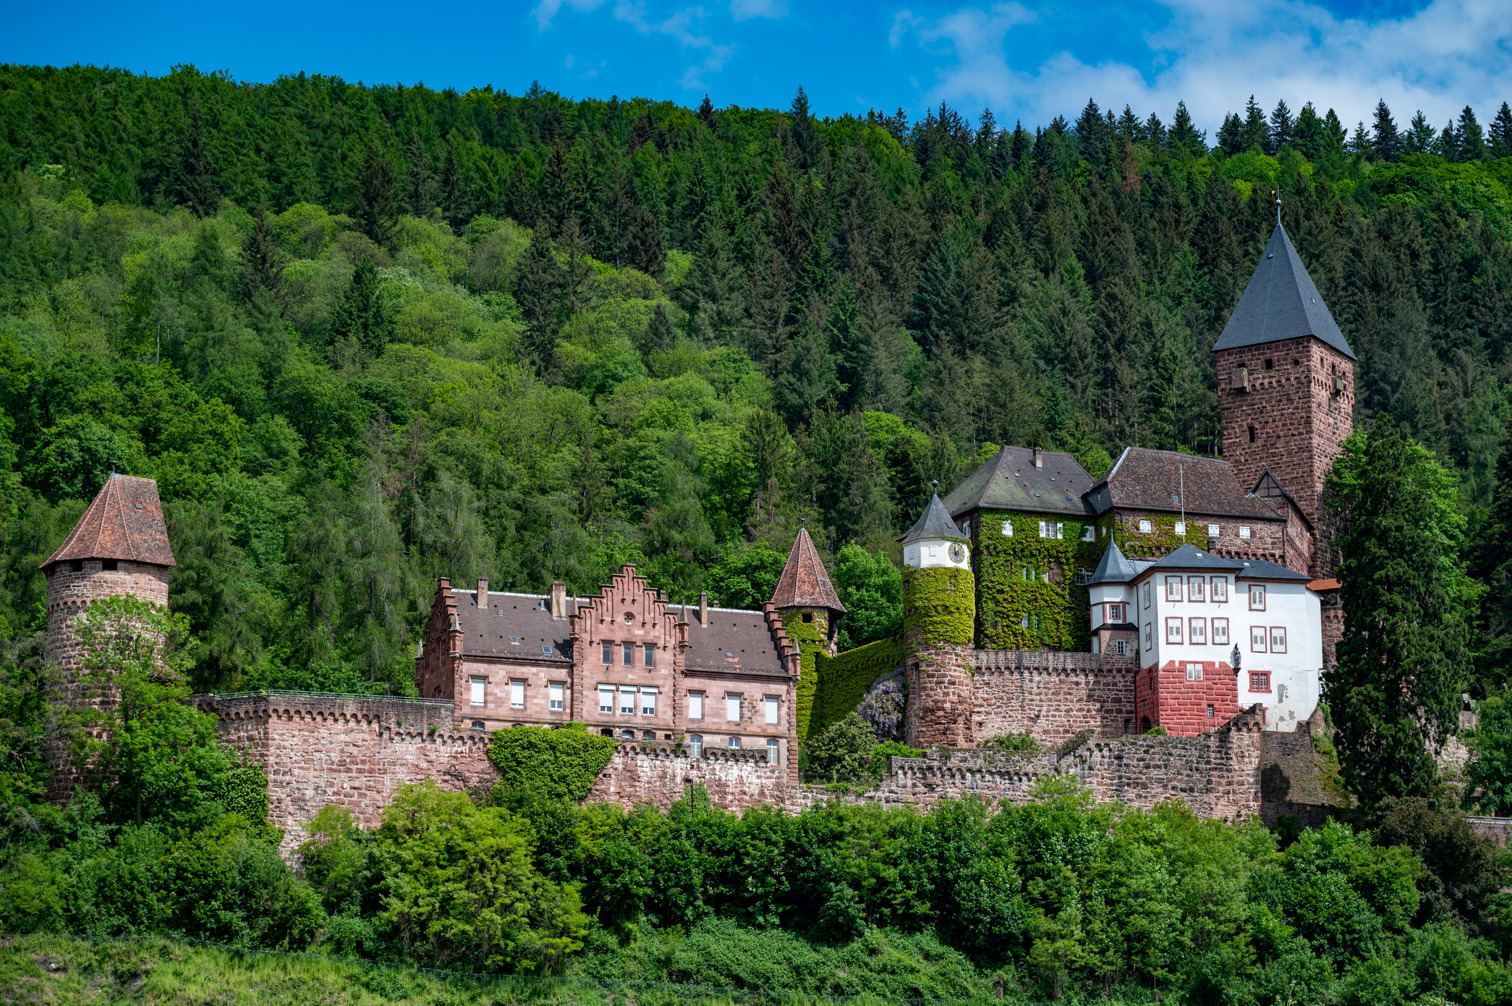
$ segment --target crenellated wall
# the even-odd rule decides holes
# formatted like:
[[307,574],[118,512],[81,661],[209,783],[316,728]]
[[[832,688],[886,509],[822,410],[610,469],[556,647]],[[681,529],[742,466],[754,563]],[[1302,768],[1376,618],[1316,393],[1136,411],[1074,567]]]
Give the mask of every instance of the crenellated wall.
[[1109,653],[1096,654],[1053,651],[979,650],[974,653],[973,697],[974,737],[977,743],[1001,734],[1028,733],[1043,745],[1057,745],[1085,730],[1093,730],[1098,737],[1114,737],[1135,731],[1135,657]]

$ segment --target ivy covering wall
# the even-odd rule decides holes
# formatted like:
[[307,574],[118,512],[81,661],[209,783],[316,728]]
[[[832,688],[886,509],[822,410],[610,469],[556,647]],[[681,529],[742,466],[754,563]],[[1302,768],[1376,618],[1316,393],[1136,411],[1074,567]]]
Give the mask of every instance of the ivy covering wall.
[[[1123,522],[1116,522],[1112,525],[1114,538],[1125,557],[1157,557],[1167,554],[1183,544],[1189,543],[1199,548],[1207,549],[1206,529],[1203,523],[1191,518],[1186,521],[1187,536],[1177,535],[1176,526],[1182,519],[1179,515],[1141,511],[1130,516]],[[1138,531],[1138,522],[1142,519],[1151,521],[1151,532]]]
[[[1086,587],[1075,582],[1078,570],[1094,570],[1107,543],[1111,514],[1099,521],[1054,517],[1062,526],[1062,538],[1040,538],[1040,516],[991,510],[973,522],[975,566],[977,570],[976,637],[982,649],[1043,649],[1085,651],[1090,645],[1089,595]],[[1101,525],[1092,542],[1080,540],[1087,526]],[[1012,522],[1013,536],[1002,533],[1003,522]]]
[[806,622],[802,619],[803,610],[794,609],[782,611],[783,625],[789,637],[800,649],[800,677],[796,695],[797,739],[802,746],[810,732],[812,711],[823,673],[816,660],[821,656],[827,659],[828,612],[811,610],[814,620]]
[[832,657],[823,652],[816,654],[817,687],[806,723],[800,706],[799,740],[802,744],[809,734],[816,734],[853,711],[874,682],[902,666],[905,656],[905,646],[901,638],[876,641]]
[[546,797],[578,801],[587,796],[597,778],[612,758],[616,745],[613,739],[589,732],[582,724],[570,724],[549,730],[534,726],[520,726],[494,731],[488,751],[488,759],[501,774],[501,782],[506,788],[528,790]]
[[971,646],[974,638],[975,578],[970,570],[951,567],[931,567],[920,569],[907,569],[904,574],[904,629],[905,639],[914,628],[922,631],[922,642],[928,644],[944,643]]

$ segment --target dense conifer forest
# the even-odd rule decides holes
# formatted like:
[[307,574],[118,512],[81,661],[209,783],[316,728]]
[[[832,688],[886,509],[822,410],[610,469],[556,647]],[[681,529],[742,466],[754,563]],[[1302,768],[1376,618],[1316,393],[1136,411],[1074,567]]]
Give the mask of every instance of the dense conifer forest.
[[[949,109],[816,119],[801,88],[786,111],[648,101],[362,85],[306,74],[257,85],[183,66],[158,79],[107,69],[0,66],[0,930],[108,937],[154,935],[462,969],[913,999],[1233,1003],[1498,1003],[1512,998],[1506,856],[1472,832],[1457,806],[1512,807],[1512,711],[1503,698],[1512,641],[1512,450],[1503,449],[1512,365],[1512,109],[1468,109],[1443,128],[1386,108],[1349,129],[1332,110],[1250,102],[1209,135],[1177,109],[1084,108],[1073,119],[1025,125]],[[437,576],[489,578],[495,589],[595,588],[620,563],[633,561],[676,598],[756,605],[768,595],[800,520],[814,531],[849,610],[846,644],[891,636],[897,625],[896,537],[927,501],[1004,443],[1067,449],[1096,474],[1126,445],[1217,452],[1217,407],[1210,351],[1273,226],[1278,212],[1359,358],[1359,434],[1335,476],[1352,579],[1363,585],[1332,702],[1346,752],[1317,741],[1358,804],[1345,823],[1304,831],[1197,820],[1179,804],[1135,812],[1053,784],[1021,808],[947,801],[933,812],[824,804],[798,815],[719,812],[696,790],[666,812],[577,805],[570,794],[519,784],[467,795],[404,787],[373,832],[332,807],[313,821],[295,868],[278,856],[262,775],[217,743],[213,720],[185,703],[190,691],[265,688],[413,692],[412,654]],[[43,579],[38,570],[112,469],[157,479],[177,559],[170,614],[112,602],[91,609],[104,634],[148,628],[170,641],[163,658],[109,668],[127,701],[87,723],[50,719],[42,681]],[[33,939],[0,947],[0,987],[19,1000],[49,985],[59,1002],[105,992],[191,1002],[226,994],[225,958]],[[385,973],[274,972],[256,979],[270,1000],[396,1001],[420,989]],[[72,729],[97,773],[67,809],[42,800],[46,724]],[[1462,791],[1443,789],[1430,753],[1467,689],[1483,701]],[[843,721],[809,756],[875,773],[880,749]]]

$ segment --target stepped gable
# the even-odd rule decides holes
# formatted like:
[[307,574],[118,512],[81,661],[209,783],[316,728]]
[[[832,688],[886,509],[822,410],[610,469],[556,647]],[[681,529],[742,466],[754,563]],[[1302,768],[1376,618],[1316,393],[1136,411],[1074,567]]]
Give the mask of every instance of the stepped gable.
[[1124,556],[1114,540],[1110,539],[1109,543],[1088,582],[1088,586],[1106,583],[1123,583],[1133,580],[1138,571]]
[[770,600],[777,609],[808,607],[821,607],[844,613],[846,609],[835,591],[817,551],[805,527],[800,527],[778,583]]
[[1011,446],[1002,449],[952,490],[944,500],[944,506],[951,516],[958,517],[974,509],[1010,510],[1040,513],[1060,513],[1081,517],[1091,512],[1082,496],[1095,482],[1070,454]]
[[1109,472],[1085,497],[1098,515],[1112,508],[1124,508],[1273,520],[1281,519],[1277,513],[1243,489],[1229,464],[1223,459],[1170,451],[1127,447]]
[[935,539],[951,540],[966,543],[970,542],[969,535],[957,526],[936,492],[932,497],[922,516],[898,541],[905,544],[920,540]]
[[1313,336],[1353,360],[1355,356],[1304,266],[1283,227],[1277,223],[1264,253],[1245,291],[1213,348],[1214,352],[1309,336]]
[[176,566],[169,542],[155,480],[112,473],[63,543],[40,567],[46,567],[61,561],[92,559],[124,560],[169,567]]
[[786,634],[779,640],[780,620],[768,618],[765,611],[688,606],[685,610],[688,646],[684,656],[684,665],[687,670],[770,674],[776,676],[788,676],[789,671],[783,654],[779,652],[779,641],[786,647]]
[[535,662],[571,663],[571,631],[569,618],[553,618],[549,595],[542,595],[486,591],[486,597],[480,605],[479,591],[453,590],[456,616],[462,633],[462,655],[526,659]]

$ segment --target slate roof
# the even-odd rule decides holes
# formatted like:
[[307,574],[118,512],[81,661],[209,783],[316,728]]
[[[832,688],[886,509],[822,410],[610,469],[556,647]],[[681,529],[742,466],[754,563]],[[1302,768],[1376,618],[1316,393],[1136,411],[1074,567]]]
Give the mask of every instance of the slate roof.
[[1186,542],[1148,567],[1154,570],[1178,569],[1183,570],[1221,570],[1225,571],[1242,570],[1247,564],[1241,560],[1225,558],[1213,555]]
[[1035,468],[1032,449],[1008,446],[1002,449],[952,490],[944,500],[945,509],[955,518],[975,509],[998,509],[1085,516],[1091,512],[1081,495],[1093,485],[1093,480],[1076,460],[1065,452],[1042,451],[1042,468]]
[[1113,540],[1111,539],[1089,581],[1088,586],[1104,583],[1119,583],[1132,581],[1136,574],[1135,568],[1124,556]]
[[780,659],[764,612],[740,609],[709,608],[708,625],[701,624],[699,608],[690,605],[687,610],[689,647],[685,652],[685,668],[689,671],[715,671],[764,674],[786,678],[789,672]]
[[1351,358],[1355,356],[1306,270],[1283,227],[1278,223],[1245,291],[1213,348],[1214,352],[1312,335]]
[[1085,495],[1095,514],[1101,514],[1115,507],[1187,513],[1194,516],[1221,516],[1271,520],[1281,519],[1275,511],[1247,493],[1241,486],[1228,463],[1222,459],[1161,450],[1127,447],[1107,475]]
[[107,559],[126,560],[171,567],[176,565],[169,542],[155,480],[114,474],[105,483],[78,522],[61,545],[41,566],[45,567],[57,561],[88,559]]
[[799,607],[823,607],[842,613],[846,611],[832,584],[816,549],[805,527],[801,527],[796,537],[778,583],[770,600],[779,609]]
[[899,539],[904,544],[927,539],[940,539],[969,542],[969,537],[956,525],[936,492],[932,497],[924,513],[910,530]]
[[1237,575],[1236,579],[1275,580],[1299,582],[1310,582],[1310,576],[1264,560],[1247,560],[1242,563],[1245,568]]
[[[540,662],[569,664],[571,660],[570,618],[552,618],[549,595],[540,595],[489,591],[481,609],[476,591],[455,590],[457,617],[463,633],[463,653],[467,656],[503,657]],[[543,652],[543,647],[550,646],[550,653]]]

